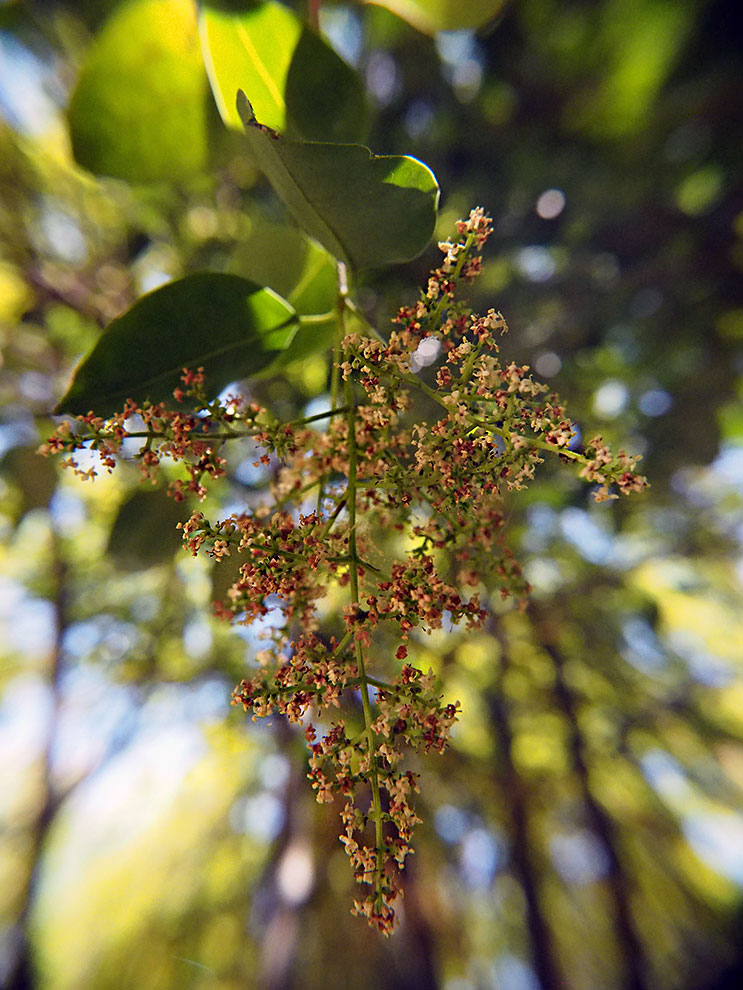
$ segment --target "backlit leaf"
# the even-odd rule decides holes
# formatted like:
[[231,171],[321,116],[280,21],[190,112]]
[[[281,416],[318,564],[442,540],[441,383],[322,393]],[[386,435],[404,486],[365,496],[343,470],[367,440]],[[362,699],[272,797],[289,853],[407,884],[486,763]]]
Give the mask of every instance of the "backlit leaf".
[[259,284],[270,285],[291,304],[300,318],[299,328],[288,348],[280,353],[265,373],[272,373],[278,368],[316,352],[328,350],[335,341],[338,323],[337,308],[338,278],[336,261],[321,245],[306,236],[293,224],[270,221],[260,216],[253,216],[249,235],[243,238],[234,255],[235,270]]
[[39,456],[35,447],[17,446],[10,449],[0,459],[0,466],[4,474],[18,490],[20,498],[15,506],[5,493],[4,506],[7,515],[11,506],[17,510],[13,514],[14,522],[18,522],[25,514],[35,509],[47,507],[56,488],[57,476],[54,463]]
[[425,34],[434,34],[440,31],[475,29],[481,27],[498,16],[506,5],[507,0],[366,0],[366,2],[384,7]]
[[116,10],[97,38],[82,69],[68,111],[73,150],[77,162],[95,173],[109,175],[135,182],[182,179],[202,171],[207,160],[206,79],[201,58],[195,12],[192,0],[131,0]]
[[359,77],[337,54],[334,50],[312,31],[288,8],[276,2],[266,2],[243,11],[226,10],[217,5],[205,4],[200,15],[200,31],[205,63],[216,102],[225,125],[243,130],[234,103],[238,89],[249,91],[256,114],[268,127],[305,140],[354,141],[362,137],[365,119],[363,86]]
[[168,496],[163,489],[136,491],[120,508],[111,532],[106,552],[113,558],[117,566],[126,570],[138,570],[169,561],[183,544],[180,532],[176,527],[178,522],[182,522],[184,517],[183,507]]
[[241,90],[238,94],[238,108],[254,158],[301,227],[324,246],[332,255],[356,270],[408,260],[423,252],[434,231],[439,191],[435,177],[427,166],[410,156],[377,156],[362,145],[297,142],[283,137],[256,121],[251,105]]

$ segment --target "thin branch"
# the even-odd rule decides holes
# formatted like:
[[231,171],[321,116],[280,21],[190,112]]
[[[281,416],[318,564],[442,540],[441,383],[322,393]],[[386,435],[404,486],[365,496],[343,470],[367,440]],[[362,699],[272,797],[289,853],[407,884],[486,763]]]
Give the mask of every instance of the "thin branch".
[[543,906],[539,888],[538,868],[531,834],[530,815],[525,783],[518,771],[512,756],[513,736],[509,711],[504,691],[504,675],[507,671],[509,643],[493,618],[489,619],[490,631],[500,648],[500,655],[497,661],[499,673],[498,682],[488,695],[487,700],[499,754],[504,793],[507,797],[507,812],[511,846],[511,857],[514,873],[523,890],[526,908],[526,921],[531,943],[533,963],[542,990],[560,990],[566,985],[559,970],[553,936]]
[[551,630],[552,623],[542,622],[539,627],[541,644],[552,660],[555,675],[554,690],[556,700],[570,728],[568,741],[574,769],[578,779],[589,825],[603,845],[609,864],[607,883],[613,904],[617,938],[626,972],[626,990],[648,990],[649,986],[645,976],[646,964],[646,953],[634,920],[626,872],[621,861],[616,824],[595,795],[592,784],[586,740],[581,732],[576,701],[564,673],[564,659]]

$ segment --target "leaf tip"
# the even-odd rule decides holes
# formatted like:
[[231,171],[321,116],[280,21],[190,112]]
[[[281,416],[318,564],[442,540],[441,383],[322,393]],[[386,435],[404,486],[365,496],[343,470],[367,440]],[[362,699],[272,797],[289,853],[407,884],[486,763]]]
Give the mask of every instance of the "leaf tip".
[[56,416],[66,415],[70,413],[69,404],[72,392],[72,383],[54,405],[51,411],[51,415]]
[[236,96],[236,109],[245,127],[257,124],[254,111],[252,106],[246,95],[242,89],[238,89]]
[[271,128],[260,123],[257,119],[252,105],[242,90],[238,88],[236,99],[236,106],[238,114],[246,131],[252,128],[256,128],[272,138],[278,138],[278,133]]

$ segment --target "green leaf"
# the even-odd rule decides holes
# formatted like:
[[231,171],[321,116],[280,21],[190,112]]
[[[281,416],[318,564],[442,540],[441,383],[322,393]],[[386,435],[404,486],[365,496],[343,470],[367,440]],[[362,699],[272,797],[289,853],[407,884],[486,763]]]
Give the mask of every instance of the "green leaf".
[[138,491],[121,506],[110,534],[107,550],[119,569],[133,571],[168,562],[182,545],[181,535],[175,526],[184,519],[183,506],[178,504],[161,489],[147,491]]
[[82,69],[68,111],[73,151],[77,161],[91,171],[135,182],[183,179],[203,171],[208,153],[206,105],[207,85],[200,50],[195,12],[192,0],[131,0],[116,10],[97,38]]
[[355,270],[409,260],[422,252],[430,241],[435,224],[439,190],[435,177],[428,167],[410,156],[375,156],[364,146],[351,144],[308,143],[289,140],[257,122],[251,105],[243,92],[239,90],[237,104],[254,158],[301,227],[324,246],[331,254]]
[[294,224],[271,221],[258,214],[251,217],[250,233],[243,238],[233,257],[235,270],[259,284],[269,284],[291,304],[300,318],[299,328],[289,347],[278,355],[272,364],[263,374],[273,373],[279,368],[317,352],[326,350],[334,343],[338,324],[337,306],[338,284],[337,262],[321,245],[307,237]]
[[210,596],[212,600],[225,602],[229,600],[228,594],[229,590],[241,577],[240,568],[245,562],[243,554],[234,552],[229,556],[216,559],[211,571],[211,587]]
[[[267,371],[270,374],[275,374],[287,366],[319,352],[325,351],[336,342],[338,330],[338,315],[334,312],[324,317],[320,316],[300,317],[300,327],[288,348],[279,354]],[[370,330],[368,322],[355,313],[346,313],[344,328],[346,333],[358,332],[362,334],[368,334]]]
[[249,232],[242,236],[232,255],[231,270],[261,285],[269,285],[292,305],[300,316],[326,312],[336,306],[338,289],[337,265],[335,259],[317,242],[309,238],[288,219],[280,221],[270,218],[254,207],[248,216]]
[[17,512],[12,513],[16,524],[25,514],[35,509],[47,507],[56,488],[57,477],[54,462],[39,455],[34,447],[12,447],[0,460],[3,474],[18,490],[20,498],[16,506],[4,493],[4,509],[16,508]]
[[309,356],[328,350],[335,342],[338,326],[338,318],[336,312],[324,317],[320,315],[300,318],[300,326],[289,347],[278,355],[267,371],[273,374],[290,364],[301,361]]
[[91,353],[77,369],[72,384],[55,411],[79,414],[93,410],[100,415],[108,415],[122,407],[126,399],[161,401],[172,399],[173,390],[180,385],[182,369],[204,367],[210,394],[215,395],[231,382],[258,373],[289,345],[298,327],[294,308],[273,291],[234,275],[206,273],[192,275],[157,289],[143,297],[110,324]]
[[250,92],[257,115],[271,128],[305,140],[356,141],[363,135],[365,120],[364,90],[358,74],[341,59],[333,49],[301,22],[292,11],[276,2],[267,2],[237,13],[206,2],[200,16],[200,30],[204,60],[214,96],[222,118],[227,126],[242,130],[240,118],[235,108],[236,92],[241,88]]
[[509,0],[365,0],[365,2],[386,8],[422,32],[431,35],[441,31],[475,29],[483,26],[498,16]]
[[362,135],[365,122],[364,92],[360,77],[328,45],[301,22],[292,11],[275,2],[267,2],[241,12],[228,11],[206,3],[200,17],[200,29],[205,63],[217,106],[226,125],[241,130],[240,118],[235,108],[235,98],[238,88],[248,89],[253,97],[253,104],[261,118],[271,128],[305,140],[354,141]]

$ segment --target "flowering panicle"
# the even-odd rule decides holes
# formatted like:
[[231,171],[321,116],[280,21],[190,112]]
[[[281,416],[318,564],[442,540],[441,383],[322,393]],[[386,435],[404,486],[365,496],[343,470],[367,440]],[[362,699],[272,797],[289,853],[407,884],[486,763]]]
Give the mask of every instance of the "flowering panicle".
[[[454,622],[476,629],[485,619],[479,596],[484,589],[523,601],[529,588],[505,539],[504,498],[529,484],[539,464],[550,454],[577,465],[580,476],[596,486],[598,501],[641,490],[647,482],[635,472],[636,458],[610,452],[599,436],[577,449],[576,431],[561,402],[522,365],[500,363],[497,339],[508,329],[500,313],[473,314],[456,292],[481,270],[480,252],[492,226],[479,208],[457,224],[455,239],[439,244],[444,256],[415,304],[399,310],[389,335],[345,333],[338,365],[345,395],[323,413],[288,423],[279,422],[266,410],[235,395],[222,402],[208,398],[202,369],[185,369],[174,407],[127,402],[121,412],[105,420],[92,413],[61,424],[41,450],[67,454],[66,464],[85,478],[96,470],[79,466],[74,454],[91,448],[108,471],[126,453],[139,463],[143,477],[153,480],[164,457],[180,466],[184,475],[169,484],[174,498],[204,497],[208,482],[225,474],[224,444],[248,436],[259,449],[258,461],[278,465],[263,505],[212,523],[198,510],[181,526],[184,544],[192,554],[207,553],[219,565],[227,556],[238,563],[237,578],[214,612],[230,622],[249,623],[274,614],[255,673],[236,686],[233,701],[257,719],[275,712],[304,725],[309,749],[309,777],[319,802],[340,802],[343,841],[357,881],[366,889],[353,908],[386,934],[392,930],[404,863],[418,818],[412,804],[419,778],[403,764],[408,750],[443,751],[459,705],[442,699],[434,677],[406,661],[420,635]],[[319,606],[346,597],[333,634],[325,634]],[[424,401],[436,414],[416,423],[409,411]],[[423,350],[435,365],[426,377],[417,373]],[[389,553],[395,534],[405,535],[405,552]],[[390,638],[399,645],[391,656]]]
[[68,457],[61,462],[83,480],[92,480],[97,474],[95,467],[81,468],[74,454],[85,449],[96,453],[100,463],[109,473],[125,455],[126,445],[138,441],[143,442],[132,458],[139,465],[142,479],[157,484],[159,467],[164,458],[183,466],[186,476],[171,482],[169,491],[178,502],[192,494],[202,500],[206,493],[205,480],[224,477],[226,462],[219,454],[225,441],[238,438],[275,436],[279,447],[281,430],[258,421],[267,418],[266,410],[237,396],[231,396],[223,403],[218,400],[208,401],[205,393],[203,367],[195,371],[184,369],[181,377],[185,388],[176,388],[173,394],[177,404],[188,403],[189,411],[179,407],[167,408],[161,403],[127,401],[121,411],[105,419],[92,412],[75,418],[75,428],[65,419],[38,450],[44,455],[67,453]]

